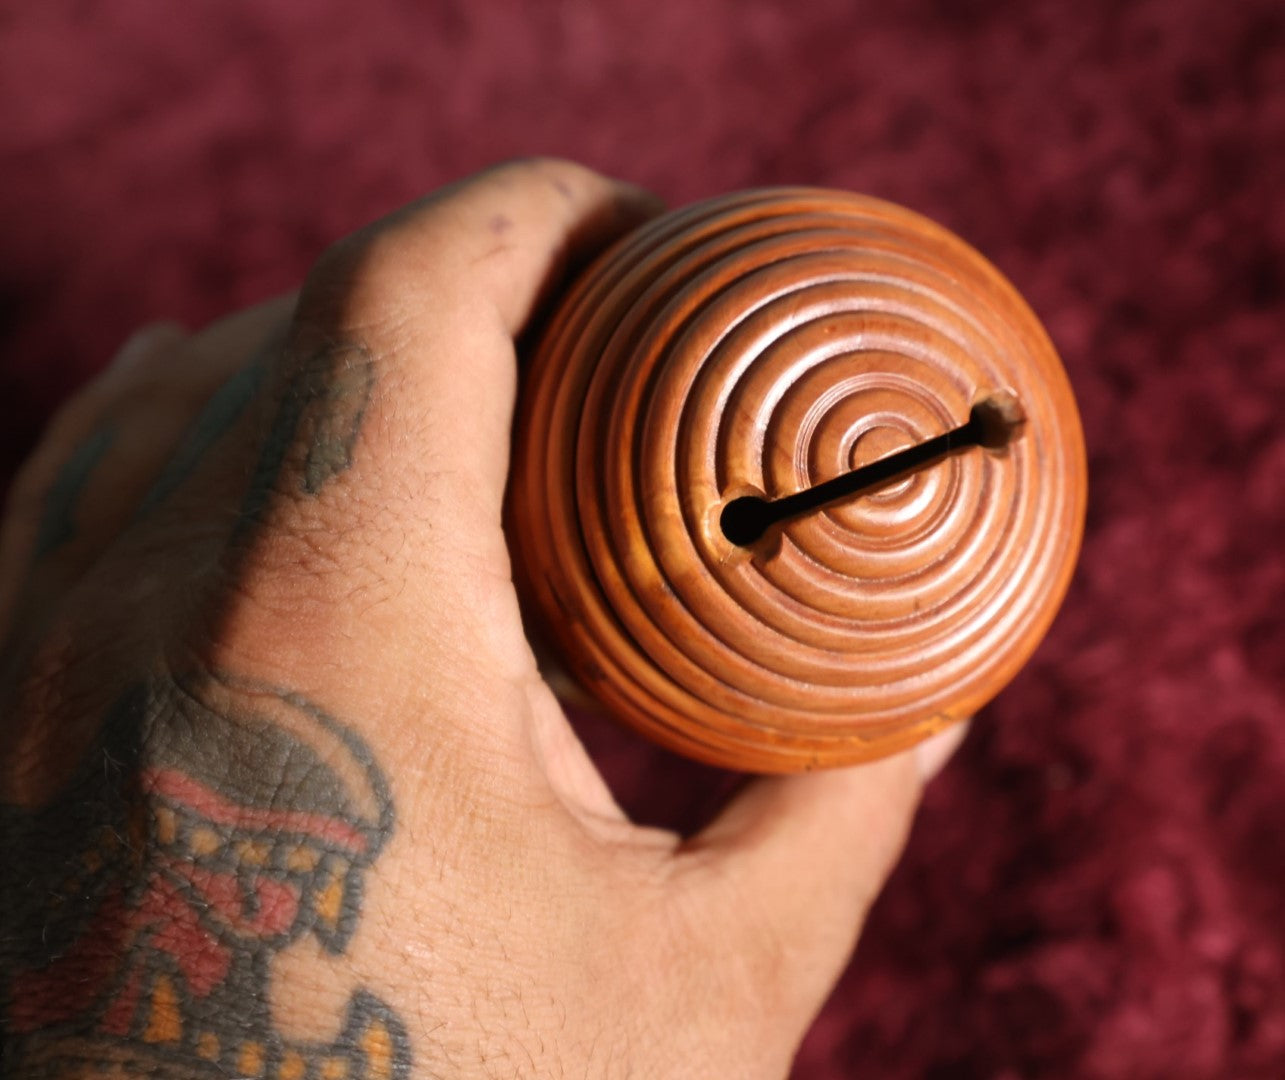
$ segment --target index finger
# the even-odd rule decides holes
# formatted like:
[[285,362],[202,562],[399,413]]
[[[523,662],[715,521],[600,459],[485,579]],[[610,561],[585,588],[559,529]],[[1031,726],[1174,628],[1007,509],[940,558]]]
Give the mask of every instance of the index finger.
[[[569,270],[659,209],[657,200],[640,189],[566,161],[536,159],[505,164],[419,201],[337,244],[320,260],[304,286],[296,319],[296,345],[306,353],[313,338],[358,342],[377,365],[381,396],[396,399],[400,432],[422,427],[437,466],[461,473],[460,495],[479,498],[497,515],[507,471],[509,425],[517,382],[513,341]],[[408,465],[396,432],[378,432],[373,417],[361,436],[368,460]]]
[[264,678],[309,665],[312,678],[335,685],[337,708],[354,685],[413,688],[426,666],[441,688],[443,667],[483,668],[496,679],[522,680],[534,672],[513,597],[501,519],[517,373],[514,340],[562,273],[659,209],[654,198],[569,162],[537,160],[503,166],[421,201],[338,244],[320,260],[301,292],[287,347],[263,378],[264,390],[237,425],[244,444],[236,461],[211,466],[175,497],[167,513],[189,518],[206,504],[239,506],[234,534],[219,569],[234,586],[217,632],[202,631],[225,651],[253,656]]

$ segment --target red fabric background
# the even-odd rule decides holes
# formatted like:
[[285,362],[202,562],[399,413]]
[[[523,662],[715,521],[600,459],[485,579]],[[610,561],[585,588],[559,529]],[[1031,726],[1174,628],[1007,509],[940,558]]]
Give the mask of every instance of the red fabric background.
[[[562,153],[651,186],[673,203],[748,185],[801,181],[865,191],[903,202],[960,231],[1005,269],[1047,322],[1078,391],[1089,440],[1093,486],[1083,563],[1064,611],[1033,663],[980,719],[961,754],[930,793],[903,863],[874,913],[854,964],[801,1051],[798,1077],[1013,1078],[1274,1078],[1285,1076],[1285,424],[1285,361],[1281,316],[1285,224],[1285,10],[1278,0],[953,0],[904,2],[717,0],[165,3],[40,0],[0,12],[0,251],[0,466],[11,471],[55,401],[100,366],[137,323],[171,315],[193,324],[292,284],[329,240],[438,184],[515,153]],[[654,820],[693,821],[721,781],[597,728],[589,733],[628,805]]]

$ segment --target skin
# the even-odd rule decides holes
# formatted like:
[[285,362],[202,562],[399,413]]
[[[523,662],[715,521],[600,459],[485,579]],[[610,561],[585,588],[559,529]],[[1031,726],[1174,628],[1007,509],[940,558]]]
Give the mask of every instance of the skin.
[[4,1070],[36,1077],[127,1076],[780,1077],[851,953],[867,911],[900,852],[922,788],[960,738],[959,728],[907,754],[851,770],[753,781],[694,838],[631,824],[574,736],[523,635],[501,517],[518,368],[513,342],[574,267],[659,208],[648,195],[567,162],[536,160],[505,165],[424,199],[339,243],[319,260],[302,289],[190,335],[175,325],[152,326],[130,341],[112,367],[63,408],[13,487],[0,541],[0,623],[6,644],[0,678],[0,855],[9,871],[0,902],[0,995]]

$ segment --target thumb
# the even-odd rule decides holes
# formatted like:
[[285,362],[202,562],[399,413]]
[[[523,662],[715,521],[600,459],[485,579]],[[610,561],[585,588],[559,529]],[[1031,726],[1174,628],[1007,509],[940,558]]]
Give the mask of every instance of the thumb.
[[712,904],[725,946],[738,955],[736,966],[768,999],[776,1017],[793,1016],[801,1032],[819,1010],[849,958],[867,914],[902,851],[925,783],[938,771],[966,734],[966,724],[956,724],[906,752],[854,768],[754,780],[687,848],[701,901]]

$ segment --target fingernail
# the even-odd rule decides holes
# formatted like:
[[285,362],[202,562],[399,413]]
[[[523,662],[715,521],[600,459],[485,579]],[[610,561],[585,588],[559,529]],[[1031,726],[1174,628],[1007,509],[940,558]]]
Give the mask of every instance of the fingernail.
[[914,750],[922,781],[925,785],[938,774],[966,737],[970,721],[965,720],[953,724],[922,742]]
[[131,335],[109,363],[108,367],[113,373],[127,371],[137,366],[149,356],[163,348],[168,348],[185,338],[188,332],[175,321],[158,321],[144,326]]

